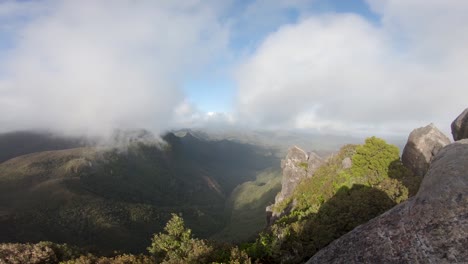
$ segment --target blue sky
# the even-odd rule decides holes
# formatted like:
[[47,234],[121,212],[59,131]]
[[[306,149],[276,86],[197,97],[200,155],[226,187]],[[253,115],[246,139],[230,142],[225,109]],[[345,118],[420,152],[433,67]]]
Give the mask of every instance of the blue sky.
[[414,0],[274,0],[225,1],[211,0],[198,1],[106,0],[62,1],[58,0],[23,1],[4,0],[0,2],[0,118],[0,131],[35,129],[50,129],[66,133],[107,134],[116,129],[148,129],[158,133],[177,127],[236,126],[252,129],[297,129],[323,133],[366,135],[407,135],[412,129],[433,122],[448,134],[451,121],[467,106],[466,71],[468,67],[468,34],[468,2],[456,0],[436,1]]
[[[358,14],[373,23],[378,24],[379,16],[373,12],[365,1],[361,0],[314,0],[307,3],[299,9],[294,7],[283,9],[272,15],[281,17],[273,23],[265,25],[253,25],[257,27],[249,28],[248,21],[243,21],[233,28],[233,33],[229,40],[229,45],[234,58],[229,59],[225,59],[208,66],[205,70],[186,80],[184,80],[183,89],[187,96],[189,101],[198,106],[199,109],[206,112],[231,112],[234,107],[236,84],[229,70],[236,62],[236,58],[246,53],[252,53],[262,40],[270,33],[275,31],[280,27],[286,24],[295,24],[302,15],[318,15],[330,13],[349,13]],[[228,13],[226,20],[240,16],[255,1],[236,1]],[[249,17],[249,21],[255,19],[254,17]]]

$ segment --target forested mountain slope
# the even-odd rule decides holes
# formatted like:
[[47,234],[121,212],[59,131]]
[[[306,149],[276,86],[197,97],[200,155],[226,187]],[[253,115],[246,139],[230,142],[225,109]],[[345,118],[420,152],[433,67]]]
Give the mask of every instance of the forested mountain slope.
[[213,235],[223,229],[231,214],[225,210],[231,193],[239,184],[253,180],[264,170],[277,170],[279,162],[269,150],[250,145],[237,143],[225,140],[219,141],[206,141],[188,134],[182,138],[169,133],[164,138],[168,144],[146,145],[137,142],[129,145],[125,150],[106,147],[85,147],[33,153],[13,158],[0,164],[0,236],[3,242],[33,242],[44,240],[69,243],[101,251],[122,250],[132,252],[138,252],[144,250],[150,236],[154,233],[160,231],[169,218],[171,213],[182,213],[187,225],[192,228],[197,236],[206,237]]

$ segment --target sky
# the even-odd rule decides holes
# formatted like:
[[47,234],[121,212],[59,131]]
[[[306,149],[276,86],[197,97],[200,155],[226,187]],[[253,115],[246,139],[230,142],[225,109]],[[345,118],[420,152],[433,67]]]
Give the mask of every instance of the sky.
[[467,71],[468,65],[468,1],[454,0],[259,0],[240,1],[194,0],[109,0],[57,1],[53,0],[23,1],[0,0],[0,132],[20,130],[43,129],[64,133],[106,136],[116,129],[148,129],[158,134],[176,127],[234,127],[247,129],[298,130],[318,133],[366,136],[373,135],[407,135],[414,128],[433,123],[446,133],[450,134],[450,124],[468,105]]

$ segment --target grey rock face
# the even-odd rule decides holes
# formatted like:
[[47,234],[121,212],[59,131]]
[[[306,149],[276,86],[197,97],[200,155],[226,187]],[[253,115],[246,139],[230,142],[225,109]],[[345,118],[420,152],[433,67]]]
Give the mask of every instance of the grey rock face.
[[278,203],[291,196],[295,188],[299,182],[303,179],[307,177],[308,157],[307,153],[298,147],[294,146],[288,152],[286,158],[281,161],[281,167],[283,171],[282,184],[282,188],[280,194],[276,198],[275,203]]
[[281,166],[283,170],[282,184],[282,188],[280,194],[276,198],[275,203],[278,203],[288,198],[293,194],[294,190],[300,181],[307,177],[311,177],[320,166],[323,162],[322,158],[321,158],[313,152],[308,154],[304,151],[296,146],[293,146],[288,152],[287,156],[282,162]]
[[415,175],[424,176],[428,170],[430,162],[440,149],[450,143],[450,139],[446,136],[436,127],[432,123],[430,125],[413,130],[410,134],[402,155],[402,161],[405,166],[412,170]]
[[468,138],[446,146],[435,157],[423,181],[419,191],[415,197],[393,208],[382,215],[355,229],[333,242],[313,256],[307,263],[439,263],[468,263]]
[[352,161],[350,157],[345,157],[347,158],[343,159],[342,164],[343,169],[348,169],[352,167]]
[[[286,158],[281,161],[281,166],[283,170],[282,185],[281,192],[275,197],[275,204],[266,208],[267,216],[267,221],[270,225],[283,214],[288,212],[273,212],[272,208],[275,205],[280,203],[291,196],[299,183],[304,179],[312,176],[315,172],[323,163],[323,159],[316,154],[312,152],[308,154],[303,150],[296,146],[293,146],[288,152]],[[294,205],[294,201],[286,210],[286,211],[291,210]]]
[[455,141],[463,139],[468,138],[468,108],[467,108],[452,122],[451,127],[452,134]]
[[324,160],[314,152],[309,152],[308,154],[307,169],[307,173],[306,177],[310,178],[311,177],[313,176],[316,171],[324,162]]

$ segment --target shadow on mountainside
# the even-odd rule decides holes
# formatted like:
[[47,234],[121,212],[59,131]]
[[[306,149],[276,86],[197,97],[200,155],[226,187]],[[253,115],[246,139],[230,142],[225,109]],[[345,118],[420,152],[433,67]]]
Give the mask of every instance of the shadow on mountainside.
[[260,173],[255,181],[248,181],[236,187],[231,194],[228,200],[228,204],[226,210],[226,226],[222,231],[210,238],[214,240],[233,242],[237,243],[255,239],[258,233],[266,227],[265,216],[265,207],[273,202],[277,193],[281,190],[281,172],[278,170],[267,170]]
[[388,175],[390,178],[398,180],[404,186],[408,189],[408,197],[415,196],[418,191],[423,178],[423,176],[414,175],[411,170],[405,167],[400,159],[391,162],[389,166]]
[[[274,252],[270,252],[273,258],[265,261],[273,263],[279,262],[284,263],[302,263],[336,239],[357,227],[380,215],[406,199],[413,196],[417,193],[422,177],[413,175],[411,171],[402,165],[401,159],[389,162],[388,169],[384,174],[368,173],[361,177],[356,177],[354,181],[362,184],[355,183],[350,188],[346,186],[340,187],[332,197],[320,204],[317,213],[307,213],[307,211],[292,211],[288,217],[279,220],[276,224],[280,231],[275,231],[279,243],[275,247]],[[333,189],[331,181],[323,184],[323,192]]]
[[300,220],[300,216],[296,216],[289,234],[285,234],[284,239],[281,243],[281,251],[274,253],[274,259],[281,259],[281,263],[301,263],[307,260],[319,250],[357,226],[364,223],[377,216],[396,205],[394,201],[388,197],[386,193],[378,189],[369,187],[364,185],[355,184],[350,188],[345,186],[340,188],[333,197],[324,203],[322,205],[317,213],[309,215],[306,219]]

